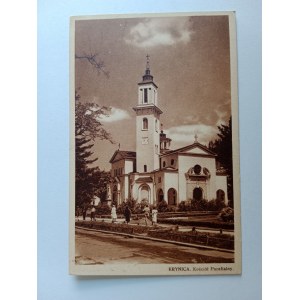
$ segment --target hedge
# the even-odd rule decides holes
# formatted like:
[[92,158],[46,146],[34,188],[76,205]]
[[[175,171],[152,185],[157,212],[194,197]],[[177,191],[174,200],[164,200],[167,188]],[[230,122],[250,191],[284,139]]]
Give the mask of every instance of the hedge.
[[162,223],[176,225],[188,226],[205,227],[214,228],[234,230],[234,223],[228,223],[220,221],[206,221],[192,220],[176,219],[172,219],[158,218],[158,223]]
[[158,226],[154,227],[141,226],[126,224],[121,224],[101,222],[83,221],[77,221],[75,224],[76,226],[95,229],[102,230],[110,232],[114,232],[130,234],[143,235],[147,234],[148,236],[164,240],[176,241],[181,242],[214,247],[218,248],[229,249],[234,249],[234,236],[227,234],[205,233],[194,231],[186,232],[182,232],[171,229],[166,229]]
[[113,232],[118,232],[132,234],[140,234],[147,233],[149,229],[148,227],[144,226],[139,226],[127,224],[123,224],[111,223],[103,222],[83,221],[79,221],[75,222],[76,227],[77,226],[95,229],[103,230]]
[[230,250],[234,249],[234,236],[226,234],[202,233],[196,231],[192,232],[182,232],[166,230],[149,230],[148,234],[149,236],[161,239],[196,244],[214,247],[226,249],[230,249]]

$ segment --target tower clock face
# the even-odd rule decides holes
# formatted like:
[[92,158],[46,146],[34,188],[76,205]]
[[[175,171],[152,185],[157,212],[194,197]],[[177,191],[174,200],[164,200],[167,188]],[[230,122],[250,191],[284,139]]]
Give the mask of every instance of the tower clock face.
[[148,137],[143,137],[142,139],[142,143],[143,145],[148,144],[149,140],[148,142]]

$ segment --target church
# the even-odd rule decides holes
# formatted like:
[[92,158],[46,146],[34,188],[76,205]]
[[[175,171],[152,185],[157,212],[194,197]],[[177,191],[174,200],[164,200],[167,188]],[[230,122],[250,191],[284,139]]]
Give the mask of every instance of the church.
[[217,170],[217,155],[198,142],[197,134],[193,143],[184,147],[177,149],[171,149],[171,139],[165,134],[161,128],[160,118],[163,113],[158,105],[158,87],[154,81],[150,71],[149,57],[147,54],[147,60],[145,73],[142,77],[142,81],[138,83],[138,95],[137,104],[133,109],[136,114],[136,147],[135,151],[130,151],[118,149],[113,155],[110,160],[112,181],[108,188],[108,201],[119,204],[128,199],[134,199],[140,202],[146,199],[150,205],[155,205],[164,200],[170,205],[176,206],[182,201],[194,199],[197,200],[205,199],[207,200],[218,199],[224,200],[228,205],[227,186],[227,177],[222,170]]

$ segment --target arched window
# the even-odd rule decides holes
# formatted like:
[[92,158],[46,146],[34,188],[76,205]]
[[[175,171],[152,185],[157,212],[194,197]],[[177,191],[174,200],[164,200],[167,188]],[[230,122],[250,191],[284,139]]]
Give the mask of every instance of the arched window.
[[201,166],[197,164],[197,165],[194,166],[194,173],[198,175],[201,173]]
[[171,165],[173,166],[175,162],[175,160],[173,159],[171,159]]
[[164,194],[162,189],[159,189],[158,192],[158,198],[157,196],[158,202],[165,200],[164,199]]
[[148,130],[148,119],[147,118],[143,118],[143,130]]
[[168,205],[176,205],[177,192],[176,191],[174,188],[170,188],[168,191]]
[[167,162],[163,161],[163,167],[166,167],[166,163]]
[[144,103],[148,103],[148,91],[146,87],[144,90]]
[[150,200],[149,197],[150,189],[147,185],[143,185],[142,187],[141,185],[140,192],[140,201],[143,200],[149,201]]
[[218,191],[217,189],[216,196],[217,200],[221,201],[225,201],[225,192],[223,190],[219,189]]

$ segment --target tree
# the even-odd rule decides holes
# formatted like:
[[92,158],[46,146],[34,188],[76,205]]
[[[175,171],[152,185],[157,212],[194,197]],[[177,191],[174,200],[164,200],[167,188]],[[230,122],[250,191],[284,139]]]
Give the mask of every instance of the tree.
[[84,203],[89,203],[95,196],[104,197],[106,193],[106,187],[109,180],[109,173],[100,170],[98,166],[92,168],[91,164],[95,162],[98,158],[92,158],[93,153],[92,149],[96,140],[96,139],[107,140],[113,143],[111,135],[106,131],[101,122],[101,118],[110,116],[110,108],[103,106],[101,107],[94,103],[84,103],[80,102],[80,97],[77,91],[75,93],[75,153],[76,175],[75,182],[76,204],[80,206]]
[[229,124],[217,126],[219,131],[218,136],[219,138],[209,143],[209,148],[218,155],[217,160],[221,168],[225,170],[227,174],[228,184],[228,193],[229,205],[233,207],[233,186],[232,153],[232,121],[231,116],[228,123]]

